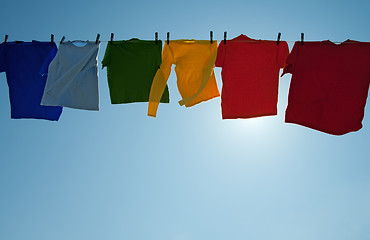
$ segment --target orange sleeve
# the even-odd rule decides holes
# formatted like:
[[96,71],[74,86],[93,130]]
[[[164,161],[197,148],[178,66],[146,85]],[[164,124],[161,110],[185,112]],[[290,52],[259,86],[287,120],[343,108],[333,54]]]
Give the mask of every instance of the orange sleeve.
[[152,83],[152,84],[149,97],[148,110],[148,116],[155,117],[156,117],[156,113],[158,108],[159,103],[164,91],[167,84],[167,82],[171,72],[171,67],[173,63],[173,57],[170,49],[171,41],[169,44],[165,44],[163,49],[162,58],[162,63],[160,67],[157,71]]

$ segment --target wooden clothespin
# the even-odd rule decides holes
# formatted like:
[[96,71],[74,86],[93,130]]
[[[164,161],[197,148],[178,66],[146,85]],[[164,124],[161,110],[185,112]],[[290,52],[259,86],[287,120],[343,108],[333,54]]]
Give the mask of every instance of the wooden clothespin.
[[304,39],[304,33],[301,33],[301,45],[303,45]]
[[281,35],[280,31],[278,34],[277,41],[277,45],[279,45],[281,36]]

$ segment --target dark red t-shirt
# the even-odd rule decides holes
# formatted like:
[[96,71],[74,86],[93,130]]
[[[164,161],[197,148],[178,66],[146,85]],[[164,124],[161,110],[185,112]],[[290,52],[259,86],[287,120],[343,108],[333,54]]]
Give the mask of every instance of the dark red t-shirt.
[[276,41],[259,40],[251,39],[244,35],[241,35],[231,40],[228,40],[225,45],[222,41],[219,45],[216,66],[222,68],[222,80],[223,84],[221,96],[222,118],[224,119],[247,118],[272,115],[277,115],[277,110],[279,75],[279,69],[283,67],[289,52],[288,44],[282,40],[278,46]]
[[288,58],[283,74],[288,73],[292,73],[288,102],[288,106],[286,110],[285,122],[298,124],[330,134],[339,135],[358,130],[362,128],[362,122],[370,81],[370,44],[367,43],[348,40],[338,45],[330,41],[314,42],[305,42],[302,46],[300,42],[296,42]]

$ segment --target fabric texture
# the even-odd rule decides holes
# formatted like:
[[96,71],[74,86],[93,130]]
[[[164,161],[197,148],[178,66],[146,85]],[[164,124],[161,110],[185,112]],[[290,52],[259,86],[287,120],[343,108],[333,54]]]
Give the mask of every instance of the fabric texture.
[[217,43],[215,40],[212,44],[207,40],[174,40],[164,45],[162,57],[162,65],[155,75],[151,89],[148,107],[148,116],[156,117],[156,114],[160,99],[162,95],[171,72],[171,68],[174,63],[175,67],[175,71],[177,76],[177,83],[178,89],[183,99],[179,103],[188,107],[194,106],[199,103],[220,96],[213,70],[217,54]]
[[[150,89],[155,75],[161,63],[162,41],[156,41],[140,40],[135,38],[125,41],[118,41],[108,42],[103,61],[102,60],[103,68],[107,66],[107,75],[111,101],[112,105],[113,104],[140,102],[148,102],[149,100]],[[169,103],[169,94],[168,87],[166,86],[160,102],[165,103]]]
[[313,42],[295,43],[291,53],[288,58],[283,74],[288,73],[292,74],[287,107],[285,117],[285,122],[298,124],[327,133],[335,135],[342,135],[353,131],[357,131],[362,128],[362,122],[370,81],[370,43],[359,42],[351,40],[347,40],[339,45],[329,41]]
[[46,74],[41,74],[40,70],[48,66],[58,50],[54,42],[37,42],[39,41],[25,42],[18,41],[16,42],[12,42],[2,43],[0,46],[0,72],[6,72],[11,108],[11,118],[15,119],[28,118],[41,119],[57,121],[61,115],[62,109],[61,107],[42,106],[40,104],[44,89],[47,77]]
[[219,45],[216,62],[216,67],[223,67],[221,72],[223,85],[222,90],[221,97],[222,119],[248,118],[273,115],[277,115],[278,90],[279,80],[279,69],[283,68],[287,57],[289,53],[288,43],[281,41],[278,46],[276,41],[256,40],[248,37],[243,34],[231,40],[228,40],[225,45],[222,41]]
[[67,41],[60,44],[59,49],[55,57],[49,66],[48,75],[46,84],[41,104],[45,106],[60,106],[78,109],[91,110],[99,110],[98,74],[97,69],[97,56],[100,44],[96,44],[95,42],[82,42],[83,46],[76,46],[73,42]]

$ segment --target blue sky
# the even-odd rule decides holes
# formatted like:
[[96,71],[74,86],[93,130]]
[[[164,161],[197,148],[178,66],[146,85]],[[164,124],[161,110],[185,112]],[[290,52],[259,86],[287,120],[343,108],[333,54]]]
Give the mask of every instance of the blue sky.
[[[100,112],[91,112],[65,108],[59,122],[36,120],[11,120],[8,90],[5,73],[0,75],[0,239],[12,240],[81,239],[181,240],[228,239],[321,240],[370,239],[370,110],[367,104],[362,130],[338,137],[296,125],[284,123],[284,113],[287,103],[290,75],[280,78],[278,116],[241,120],[221,120],[220,97],[190,108],[180,107],[174,70],[169,80],[170,104],[160,104],[157,119],[147,117],[147,104],[110,105],[105,68],[101,70],[101,61],[107,44],[103,41],[98,55],[99,72]],[[170,30],[172,39],[208,39],[210,30],[214,31],[214,39],[222,39],[224,30],[230,39],[242,33],[252,38],[263,39],[276,39],[278,31],[282,33],[282,40],[294,41],[300,39],[300,33],[304,31],[306,40],[320,40],[343,41],[347,39],[369,41],[370,1],[226,1],[129,1],[100,1],[78,2],[66,0],[59,2],[22,0],[2,2],[0,9],[0,42],[7,33],[10,40],[49,41],[51,33],[58,42],[65,35],[67,40],[93,40],[99,32],[102,40],[109,40],[111,31],[115,33],[115,39],[122,40],[133,38],[153,39],[156,30],[162,40]],[[223,87],[219,68],[215,69],[218,86]]]

